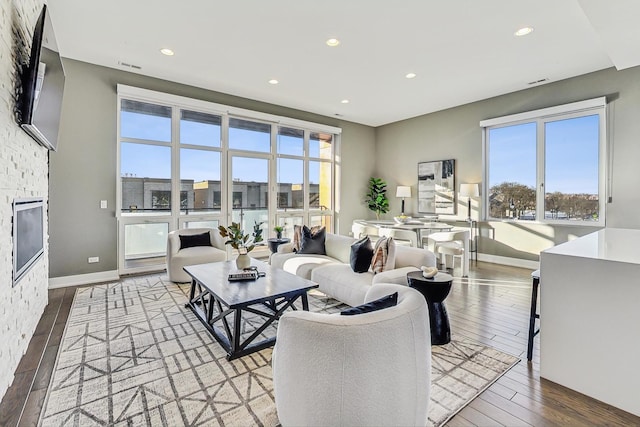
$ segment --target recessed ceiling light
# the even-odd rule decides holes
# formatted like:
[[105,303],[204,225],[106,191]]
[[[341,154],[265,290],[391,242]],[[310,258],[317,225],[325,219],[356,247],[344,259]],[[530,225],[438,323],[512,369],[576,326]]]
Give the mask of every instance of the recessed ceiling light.
[[280,82],[276,79],[272,79],[267,82],[270,84],[275,85],[279,83]]
[[344,99],[340,102],[343,104],[348,104],[350,101],[348,99]]
[[514,36],[524,36],[529,34],[535,30],[531,27],[525,27],[518,29],[514,34]]
[[416,74],[414,73],[409,73],[404,76],[408,79],[412,79],[416,77]]
[[337,46],[341,43],[340,42],[338,39],[334,38],[331,38],[327,40],[326,43],[328,46],[333,47]]
[[172,56],[174,55],[174,51],[168,48],[163,48],[159,51],[163,54],[168,56]]

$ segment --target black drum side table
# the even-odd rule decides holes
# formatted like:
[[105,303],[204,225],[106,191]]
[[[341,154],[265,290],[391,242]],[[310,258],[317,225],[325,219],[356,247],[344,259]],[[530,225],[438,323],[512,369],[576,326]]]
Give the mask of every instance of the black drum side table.
[[424,295],[429,311],[431,335],[431,345],[441,345],[449,343],[451,339],[450,323],[444,301],[451,289],[453,277],[446,273],[439,272],[432,278],[425,278],[420,270],[406,274],[409,286],[417,290]]
[[287,238],[279,238],[281,239],[273,238],[268,238],[267,241],[269,248],[272,253],[276,253],[279,245],[289,243],[291,239]]

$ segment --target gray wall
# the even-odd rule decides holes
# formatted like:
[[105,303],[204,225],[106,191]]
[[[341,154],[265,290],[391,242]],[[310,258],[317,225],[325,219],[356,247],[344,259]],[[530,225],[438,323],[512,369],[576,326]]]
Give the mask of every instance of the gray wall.
[[[602,96],[606,96],[609,103],[608,125],[612,152],[612,202],[606,206],[606,227],[640,228],[640,193],[636,189],[640,183],[638,164],[640,157],[640,67],[619,71],[610,69],[489,99],[383,126],[376,129],[376,172],[389,182],[389,188],[395,188],[396,184],[412,186],[412,194],[416,193],[418,162],[456,158],[457,187],[464,182],[482,182],[482,136],[479,122],[483,120]],[[540,251],[569,239],[592,232],[595,228],[570,226],[552,226],[537,224],[497,222],[485,222],[481,224],[480,253],[536,261]],[[448,219],[464,219],[467,211],[466,198],[458,202],[458,215]],[[407,202],[407,212],[416,211],[416,196]],[[399,214],[400,205],[396,202],[387,217]],[[478,199],[474,203],[474,217],[478,218]]]
[[[369,127],[318,115],[161,80],[72,60],[64,59],[64,65],[67,76],[59,148],[50,158],[50,239],[50,277],[57,277],[113,270],[117,270],[117,227],[115,215],[116,197],[116,106],[116,84],[122,84],[304,120],[342,128],[340,168],[342,185],[338,191],[340,199],[349,201],[338,206],[338,233],[348,234],[353,219],[367,217],[367,211],[362,200],[375,163],[375,130]],[[87,264],[88,256],[100,256],[100,264]],[[99,209],[99,200],[107,200],[109,209]]]

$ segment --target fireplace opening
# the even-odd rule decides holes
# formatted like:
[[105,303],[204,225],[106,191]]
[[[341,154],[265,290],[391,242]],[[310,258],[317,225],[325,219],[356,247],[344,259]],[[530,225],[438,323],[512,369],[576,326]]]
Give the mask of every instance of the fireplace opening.
[[13,286],[16,286],[19,281],[41,257],[44,252],[44,200],[41,198],[32,198],[28,199],[15,199],[13,203]]

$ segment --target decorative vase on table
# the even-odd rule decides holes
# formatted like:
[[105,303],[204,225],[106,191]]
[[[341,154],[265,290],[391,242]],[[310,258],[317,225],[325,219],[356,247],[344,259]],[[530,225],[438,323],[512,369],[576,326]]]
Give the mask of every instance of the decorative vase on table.
[[282,232],[276,232],[276,238],[279,240],[283,239],[282,238]]
[[247,268],[251,265],[251,259],[246,251],[243,252],[239,250],[239,254],[237,258],[236,259],[236,263],[237,269],[241,270]]

